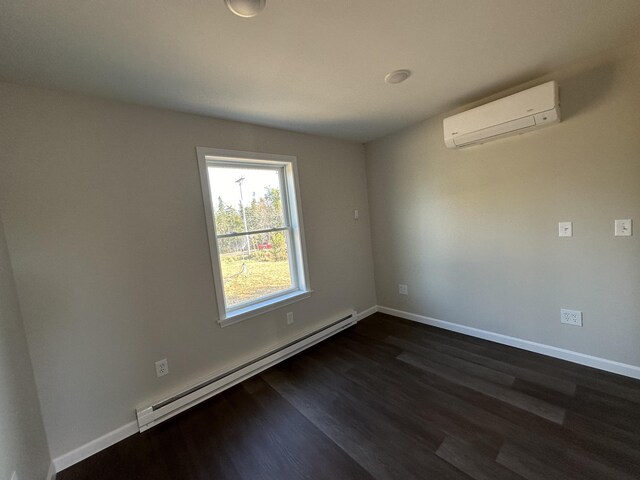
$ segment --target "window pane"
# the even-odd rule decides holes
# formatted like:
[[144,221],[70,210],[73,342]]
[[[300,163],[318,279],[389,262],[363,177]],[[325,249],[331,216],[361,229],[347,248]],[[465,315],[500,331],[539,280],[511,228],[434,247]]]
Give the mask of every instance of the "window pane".
[[223,279],[226,304],[228,308],[249,301],[254,301],[269,295],[291,289],[293,285],[289,261],[289,231],[280,231],[263,234],[252,234],[229,238],[218,239],[218,245]]
[[221,235],[236,232],[243,232],[270,229],[285,226],[281,192],[280,175],[281,169],[277,168],[260,169],[256,168],[237,168],[222,166],[209,166],[209,179],[213,202],[213,207],[217,234]]

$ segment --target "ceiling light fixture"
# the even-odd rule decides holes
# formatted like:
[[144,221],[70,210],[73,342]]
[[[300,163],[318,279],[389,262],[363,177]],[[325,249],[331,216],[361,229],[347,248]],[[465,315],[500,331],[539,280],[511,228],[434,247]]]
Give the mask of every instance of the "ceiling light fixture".
[[227,7],[230,11],[236,15],[241,17],[248,18],[253,17],[260,13],[264,8],[267,0],[224,0]]
[[391,72],[386,75],[384,81],[389,84],[396,84],[400,83],[404,81],[410,77],[412,73],[409,69],[401,69],[397,70]]

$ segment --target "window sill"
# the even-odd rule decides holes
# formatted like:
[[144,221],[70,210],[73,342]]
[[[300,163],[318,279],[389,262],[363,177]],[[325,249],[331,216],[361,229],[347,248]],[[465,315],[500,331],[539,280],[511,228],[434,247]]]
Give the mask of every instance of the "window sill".
[[225,327],[239,322],[268,312],[293,303],[309,298],[312,294],[312,290],[301,291],[301,289],[274,299],[259,303],[228,313],[224,318],[218,321],[221,327]]

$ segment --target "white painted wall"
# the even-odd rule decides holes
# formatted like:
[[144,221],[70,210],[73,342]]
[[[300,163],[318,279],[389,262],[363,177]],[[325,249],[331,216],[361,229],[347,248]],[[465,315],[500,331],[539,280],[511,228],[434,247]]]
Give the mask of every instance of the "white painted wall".
[[[640,227],[632,237],[613,237],[615,218],[633,218],[640,225],[640,52],[637,45],[577,63],[529,84],[555,79],[559,81],[563,122],[534,132],[462,150],[449,150],[444,147],[442,124],[444,114],[366,145],[368,179],[378,303],[382,306],[635,365],[640,365]],[[583,310],[584,328],[559,324],[560,308]],[[558,238],[558,221],[573,221],[574,238]],[[398,295],[398,283],[409,285],[409,296]]]
[[15,470],[22,479],[44,480],[48,472],[50,460],[34,378],[12,272],[11,263],[6,245],[2,221],[0,219],[0,479],[9,479]]
[[[0,83],[0,117],[7,120],[0,130],[0,203],[27,335],[32,353],[35,376],[43,406],[43,416],[52,457],[59,456],[133,420],[135,408],[171,393],[216,370],[309,328],[322,324],[353,308],[359,311],[376,304],[374,286],[363,146],[357,144],[243,124]],[[219,328],[195,150],[197,146],[297,155],[313,297],[307,300],[226,328]],[[167,357],[171,374],[157,380],[153,362]],[[297,323],[287,327],[284,312],[293,310]],[[360,221],[352,220],[355,208],[360,209]]]

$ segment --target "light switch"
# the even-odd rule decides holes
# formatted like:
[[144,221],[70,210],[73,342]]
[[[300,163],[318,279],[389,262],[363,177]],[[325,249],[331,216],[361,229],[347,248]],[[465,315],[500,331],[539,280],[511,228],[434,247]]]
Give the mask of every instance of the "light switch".
[[632,236],[632,219],[616,219],[615,222],[615,236]]
[[572,222],[559,222],[558,226],[559,228],[559,237],[572,237]]

